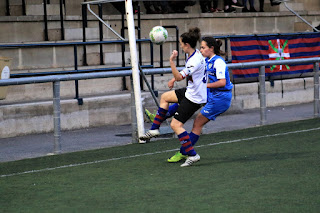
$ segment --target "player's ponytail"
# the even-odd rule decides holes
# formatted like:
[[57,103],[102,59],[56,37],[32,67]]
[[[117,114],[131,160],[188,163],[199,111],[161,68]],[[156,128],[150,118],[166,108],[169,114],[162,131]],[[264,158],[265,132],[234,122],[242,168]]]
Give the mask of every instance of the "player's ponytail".
[[214,53],[217,55],[225,55],[225,53],[220,49],[222,45],[222,41],[220,39],[216,39],[213,37],[204,37],[202,40],[206,42],[208,47],[210,47],[208,48],[214,47]]
[[185,43],[189,43],[192,48],[195,48],[197,44],[198,40],[199,42],[201,37],[200,29],[197,27],[193,27],[195,28],[190,28],[188,32],[183,33],[180,37],[182,42]]

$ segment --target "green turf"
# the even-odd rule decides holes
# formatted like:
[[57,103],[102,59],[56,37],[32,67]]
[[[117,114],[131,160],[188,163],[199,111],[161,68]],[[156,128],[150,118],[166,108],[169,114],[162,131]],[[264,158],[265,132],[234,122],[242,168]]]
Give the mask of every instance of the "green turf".
[[[118,159],[71,167],[5,177],[0,177],[0,212],[238,212],[319,212],[320,206],[320,166],[320,129],[316,130],[296,133],[282,134],[288,132],[306,130],[320,127],[320,119],[308,120],[213,134],[201,136],[196,148],[202,160],[190,168],[180,168],[180,164],[170,164],[165,161],[176,151],[167,151],[179,147],[177,139],[162,140],[149,143],[144,145],[138,144],[38,158],[0,164],[0,175],[10,174],[47,168],[54,168],[59,166],[117,158],[123,159]],[[152,155],[134,156],[155,152],[160,152]],[[228,141],[232,143],[213,144]]]

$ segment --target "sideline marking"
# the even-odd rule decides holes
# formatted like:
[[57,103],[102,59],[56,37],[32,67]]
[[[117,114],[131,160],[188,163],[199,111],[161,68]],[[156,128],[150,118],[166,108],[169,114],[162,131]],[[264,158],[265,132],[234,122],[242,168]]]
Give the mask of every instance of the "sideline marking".
[[[151,155],[165,153],[179,150],[179,148],[175,149],[160,151],[149,153],[140,154],[121,157],[102,160],[93,161],[89,162],[73,164],[66,165],[55,167],[36,170],[31,170],[23,172],[15,173],[10,174],[0,175],[0,178],[7,177],[22,175],[24,174],[37,173],[48,171],[50,171],[58,169],[75,167],[79,166],[88,165],[106,162],[119,160],[133,158]],[[274,137],[292,134],[307,132],[318,130],[320,130],[320,127],[316,128],[304,130],[301,130],[283,133],[279,133],[271,135],[258,136],[254,137],[239,139],[234,140],[211,143],[208,144],[195,146],[196,148],[200,148],[202,147],[218,145],[223,144],[237,143],[238,142],[251,140],[265,138],[270,137]]]

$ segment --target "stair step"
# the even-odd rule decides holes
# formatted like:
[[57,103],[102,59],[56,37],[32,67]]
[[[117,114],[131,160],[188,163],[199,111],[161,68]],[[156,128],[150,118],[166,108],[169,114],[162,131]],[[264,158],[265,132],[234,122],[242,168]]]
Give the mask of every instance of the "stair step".
[[10,15],[13,16],[22,16],[23,14],[22,5],[10,5]]
[[[299,11],[304,11],[304,4],[302,3],[294,3],[288,2],[287,5],[288,7],[296,12]],[[280,12],[287,11],[288,11],[288,10],[283,3],[279,5],[279,10]]]
[[22,5],[22,1],[20,0],[10,0],[9,2],[10,8],[11,6]]
[[[81,28],[66,28],[65,31],[65,40],[82,40],[83,38],[83,29]],[[86,28],[86,39],[89,40],[98,39],[99,37],[99,29],[97,28]]]
[[[44,11],[43,4],[27,4],[26,7],[26,15],[44,15]],[[60,5],[58,4],[47,4],[47,15],[60,15]]]

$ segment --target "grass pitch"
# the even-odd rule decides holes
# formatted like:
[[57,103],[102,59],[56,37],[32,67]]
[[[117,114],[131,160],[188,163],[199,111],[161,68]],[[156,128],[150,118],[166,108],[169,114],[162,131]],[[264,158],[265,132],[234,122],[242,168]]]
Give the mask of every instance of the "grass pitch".
[[170,164],[166,162],[167,158],[173,155],[179,146],[178,139],[170,139],[157,141],[142,145],[136,144],[90,151],[86,151],[4,163],[0,163],[0,212],[182,212],[318,212],[320,208],[320,166],[320,119],[307,120],[212,134],[201,136],[196,148],[201,157],[201,161],[188,168],[180,168],[180,164]]

